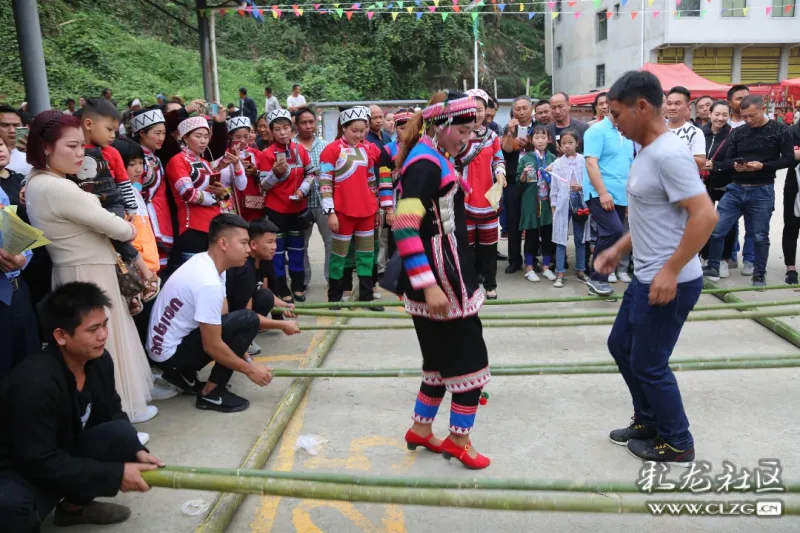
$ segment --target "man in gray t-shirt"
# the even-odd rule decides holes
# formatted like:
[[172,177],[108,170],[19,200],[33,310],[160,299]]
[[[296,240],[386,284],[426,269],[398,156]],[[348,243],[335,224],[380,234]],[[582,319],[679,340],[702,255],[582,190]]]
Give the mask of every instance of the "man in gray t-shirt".
[[[689,214],[679,203],[685,200],[706,193],[706,189],[700,178],[694,159],[686,150],[685,142],[668,132],[662,134],[638,154],[631,167],[627,185],[628,213],[634,257],[635,275],[639,282],[649,284],[674,254],[684,235]],[[702,277],[702,268],[699,258],[695,255],[681,270],[677,277],[678,284]]]
[[596,257],[594,267],[600,273],[612,273],[621,255],[633,249],[635,276],[626,290],[608,341],[608,347],[629,389],[632,399],[634,414],[632,423],[627,427],[611,431],[609,437],[612,443],[625,446],[631,454],[646,461],[654,461],[686,467],[695,459],[694,444],[675,376],[669,368],[669,360],[686,318],[698,300],[703,286],[702,270],[697,255],[709,237],[719,217],[700,179],[695,161],[683,142],[670,132],[661,116],[663,90],[657,78],[649,72],[632,71],[623,75],[608,92],[610,111],[623,135],[642,146],[630,169],[627,185],[630,232]]

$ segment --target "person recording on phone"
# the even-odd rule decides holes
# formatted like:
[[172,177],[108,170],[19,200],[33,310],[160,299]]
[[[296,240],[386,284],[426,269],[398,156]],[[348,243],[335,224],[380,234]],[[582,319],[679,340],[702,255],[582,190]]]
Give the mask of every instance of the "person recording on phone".
[[[266,117],[275,142],[261,153],[258,164],[260,184],[263,190],[267,191],[265,201],[265,216],[280,229],[277,238],[277,247],[273,262],[277,280],[276,292],[284,302],[305,301],[305,270],[304,265],[305,231],[309,225],[304,215],[308,213],[307,206],[307,197],[315,180],[319,177],[319,169],[312,162],[307,150],[302,144],[292,140],[292,121],[289,111],[280,109],[270,112]],[[287,257],[289,274],[291,281],[291,292],[286,279]]]
[[241,214],[238,192],[244,191],[247,187],[248,171],[254,175],[256,170],[255,164],[256,156],[249,151],[249,137],[251,125],[249,118],[242,116],[229,118],[226,122],[229,136],[229,145],[223,157],[232,163],[220,171],[220,183],[225,189],[226,196],[219,205],[222,213],[230,213]]
[[742,215],[749,221],[754,233],[755,245],[755,260],[752,281],[754,287],[766,286],[766,268],[770,244],[769,239],[770,221],[775,201],[774,183],[777,171],[794,165],[795,158],[792,139],[787,133],[786,126],[766,117],[764,99],[756,95],[747,95],[740,104],[740,115],[746,124],[735,129],[729,134],[724,158],[713,162],[713,171],[733,170],[732,181],[718,205],[719,219],[709,242],[709,256],[708,265],[704,270],[704,276],[712,280],[719,280],[719,266],[723,250],[725,237]]

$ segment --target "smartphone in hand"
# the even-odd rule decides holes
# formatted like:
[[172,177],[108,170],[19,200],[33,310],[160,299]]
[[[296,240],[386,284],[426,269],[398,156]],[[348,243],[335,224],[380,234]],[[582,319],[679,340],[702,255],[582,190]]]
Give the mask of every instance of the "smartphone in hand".
[[219,172],[214,172],[210,174],[209,183],[211,185],[216,185],[220,184],[221,178],[221,173]]
[[[18,145],[26,145],[29,133],[29,127],[23,126],[21,127],[15,127],[15,133],[16,141]],[[15,147],[9,147],[9,150],[11,150]]]
[[215,115],[219,112],[219,105],[215,103],[212,103],[208,105],[208,109],[210,114]]
[[278,152],[276,155],[276,160],[286,162],[287,160],[286,154],[283,152]]

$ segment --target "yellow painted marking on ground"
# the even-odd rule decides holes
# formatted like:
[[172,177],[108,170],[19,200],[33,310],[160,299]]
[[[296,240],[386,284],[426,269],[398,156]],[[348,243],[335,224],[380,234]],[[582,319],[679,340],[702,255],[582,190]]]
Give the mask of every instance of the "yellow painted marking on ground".
[[257,356],[253,357],[254,361],[267,363],[268,362],[296,361],[301,361],[305,360],[309,356],[306,354],[294,354],[290,355],[271,355]]
[[382,533],[380,529],[360,512],[355,507],[352,503],[341,501],[305,500],[292,509],[292,521],[297,533],[323,533],[323,531],[314,524],[311,518],[309,511],[319,507],[325,507],[339,511],[345,517],[351,521],[357,528],[365,533]]
[[[319,469],[323,468],[335,470],[341,469],[369,471],[373,466],[364,451],[373,447],[384,446],[396,448],[405,452],[407,448],[403,440],[382,436],[374,435],[359,438],[351,441],[348,456],[343,458],[331,458],[325,457],[323,452],[316,456],[309,457],[304,463],[305,468]],[[391,466],[396,471],[406,471],[413,463],[417,455],[404,453],[402,461]]]
[[[306,394],[283,434],[277,455],[272,466],[272,470],[285,472],[292,471],[295,453],[294,446],[302,428],[305,410],[308,397]],[[268,533],[272,531],[281,498],[276,496],[263,496],[251,526],[252,533]]]

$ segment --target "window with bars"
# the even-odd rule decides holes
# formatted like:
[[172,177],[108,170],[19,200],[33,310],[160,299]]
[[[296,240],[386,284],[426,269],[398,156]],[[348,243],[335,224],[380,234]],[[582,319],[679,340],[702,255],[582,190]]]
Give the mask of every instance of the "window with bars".
[[596,66],[596,87],[601,88],[605,86],[605,65],[601,64]]
[[680,15],[684,17],[699,17],[701,8],[701,0],[683,0],[680,5],[679,9],[680,11]]
[[602,10],[596,14],[596,42],[606,41],[608,37],[608,29],[607,10]]
[[556,47],[556,68],[562,68],[563,66],[563,49],[561,45],[560,45]]
[[795,7],[794,0],[772,0],[772,5],[771,16],[777,18],[793,18],[795,15]]
[[745,15],[744,9],[747,7],[747,0],[722,0],[722,17],[730,18],[731,17],[744,17]]

